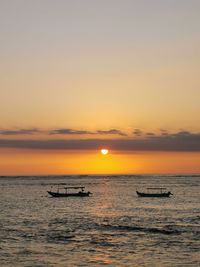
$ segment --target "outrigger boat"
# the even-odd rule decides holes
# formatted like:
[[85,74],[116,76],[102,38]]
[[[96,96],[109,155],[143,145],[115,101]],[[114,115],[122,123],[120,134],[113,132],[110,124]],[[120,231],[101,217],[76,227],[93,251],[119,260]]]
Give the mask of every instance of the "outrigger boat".
[[[154,187],[155,188],[151,187],[153,188],[147,188],[147,192],[140,192],[136,190],[137,195],[140,197],[170,197],[170,195],[174,195],[169,191],[166,191],[166,188],[162,188]],[[149,190],[152,190],[150,193]]]
[[[88,191],[89,192],[86,192],[84,191],[85,187],[83,186],[68,186],[60,188],[59,185],[56,192],[54,191],[47,191],[49,195],[51,195],[53,197],[89,197],[92,193]],[[70,192],[67,190],[71,190],[74,189],[80,189],[80,191],[76,192]],[[60,192],[60,189],[64,190],[64,192]]]

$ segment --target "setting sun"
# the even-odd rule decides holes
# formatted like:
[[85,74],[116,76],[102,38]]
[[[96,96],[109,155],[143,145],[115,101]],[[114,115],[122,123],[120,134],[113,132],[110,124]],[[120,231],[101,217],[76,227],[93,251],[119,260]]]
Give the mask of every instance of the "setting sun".
[[107,149],[101,149],[101,154],[105,155],[109,153],[109,150]]

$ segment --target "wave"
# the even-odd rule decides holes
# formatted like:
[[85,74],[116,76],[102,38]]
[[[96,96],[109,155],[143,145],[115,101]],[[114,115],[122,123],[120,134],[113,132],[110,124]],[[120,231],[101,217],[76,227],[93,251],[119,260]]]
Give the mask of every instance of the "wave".
[[180,231],[176,229],[170,229],[155,227],[147,227],[133,226],[115,225],[106,224],[105,226],[104,224],[100,226],[106,229],[113,230],[136,232],[142,232],[156,234],[172,235],[176,235],[181,234],[181,231]]
[[47,241],[50,242],[56,242],[54,241],[61,242],[66,242],[70,240],[71,239],[75,238],[75,235],[71,235],[60,233],[50,233],[52,234],[48,234],[47,237]]

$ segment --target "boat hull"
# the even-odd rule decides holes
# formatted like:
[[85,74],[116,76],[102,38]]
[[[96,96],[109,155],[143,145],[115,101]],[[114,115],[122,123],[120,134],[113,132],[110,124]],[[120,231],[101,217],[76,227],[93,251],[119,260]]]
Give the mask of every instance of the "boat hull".
[[136,191],[137,195],[140,197],[156,197],[161,198],[170,197],[171,193],[172,192],[157,193],[144,193]]
[[86,192],[70,193],[63,193],[57,192],[47,191],[49,195],[51,195],[53,197],[58,197],[56,198],[61,197],[89,197],[91,193],[90,192]]

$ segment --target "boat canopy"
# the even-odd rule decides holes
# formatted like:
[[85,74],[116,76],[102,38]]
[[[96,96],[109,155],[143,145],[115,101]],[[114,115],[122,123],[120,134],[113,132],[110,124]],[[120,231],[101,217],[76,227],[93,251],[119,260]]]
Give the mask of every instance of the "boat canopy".
[[166,190],[166,188],[158,187],[151,187],[146,189],[155,190]]
[[68,186],[63,188],[67,189],[84,189],[86,187],[84,186]]

